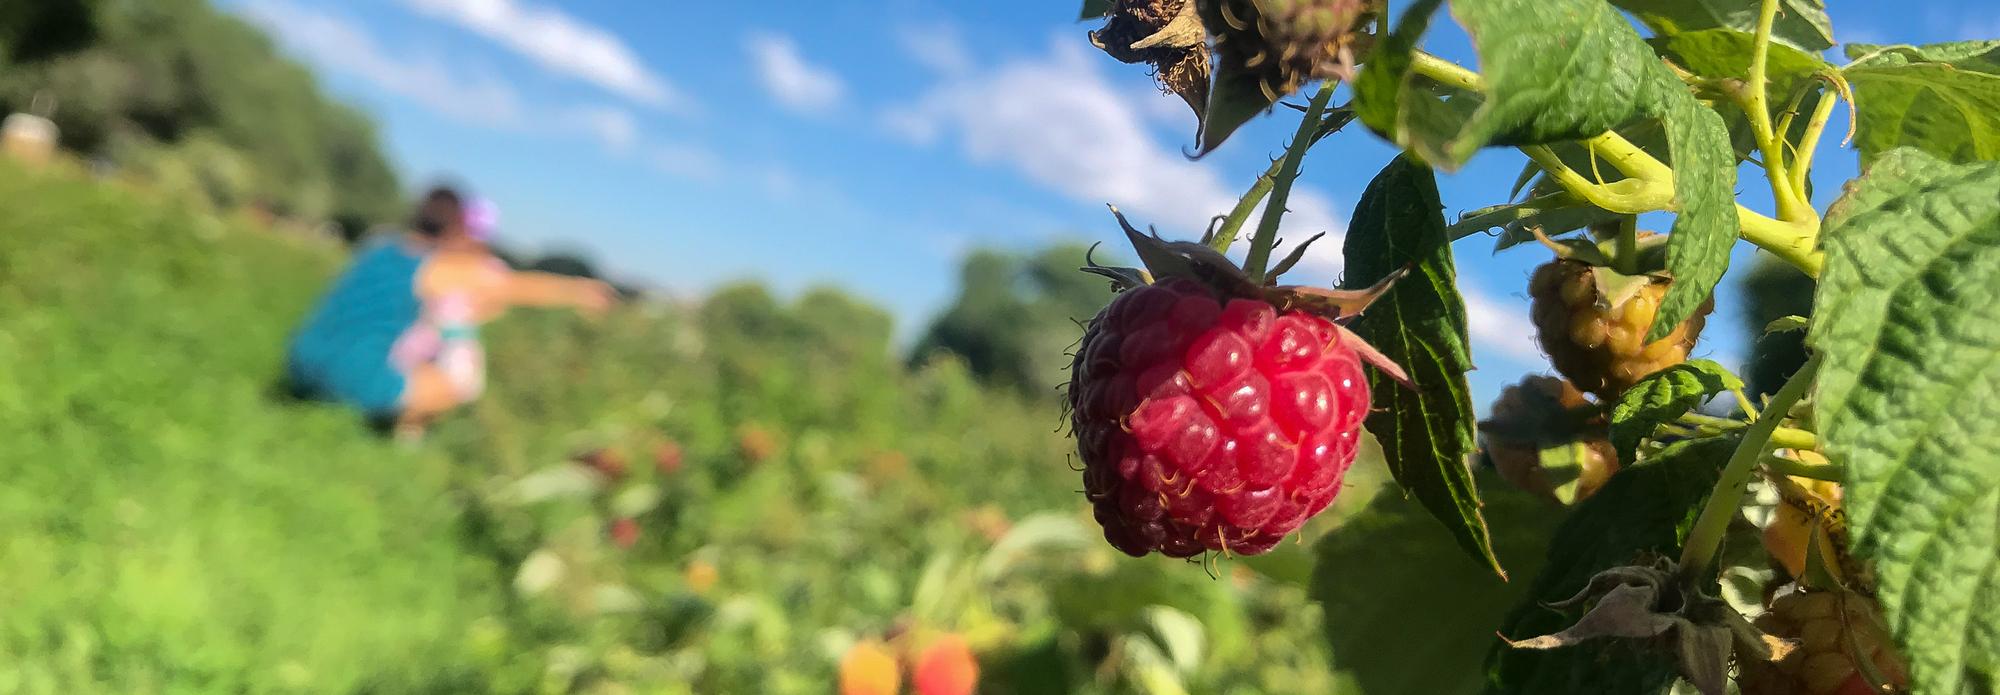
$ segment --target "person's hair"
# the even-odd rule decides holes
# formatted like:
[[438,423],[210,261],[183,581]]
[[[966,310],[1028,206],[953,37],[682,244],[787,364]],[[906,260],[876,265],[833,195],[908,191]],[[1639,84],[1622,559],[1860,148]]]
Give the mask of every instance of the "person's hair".
[[461,194],[455,189],[445,186],[437,186],[426,193],[419,204],[412,222],[412,229],[418,233],[430,237],[437,237],[462,220],[464,204]]

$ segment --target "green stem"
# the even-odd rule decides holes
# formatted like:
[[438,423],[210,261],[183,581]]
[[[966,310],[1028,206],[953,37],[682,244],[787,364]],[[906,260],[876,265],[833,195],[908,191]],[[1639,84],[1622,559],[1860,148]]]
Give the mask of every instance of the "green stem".
[[1584,201],[1566,191],[1558,192],[1530,199],[1517,204],[1498,205],[1473,211],[1446,228],[1447,239],[1455,240],[1496,227],[1554,210],[1582,206]]
[[1843,483],[1845,471],[1844,466],[1837,464],[1813,464],[1789,458],[1769,456],[1764,458],[1763,464],[1773,472],[1789,476]]
[[1773,25],[1780,0],[1761,0],[1748,78],[1739,100],[1750,122],[1753,135],[1764,158],[1764,169],[1773,193],[1779,220],[1797,222],[1812,218],[1816,224],[1816,213],[1800,199],[1787,172],[1782,138],[1774,130],[1769,108],[1768,85],[1768,59]]
[[1822,96],[1805,128],[1802,132],[1797,157],[1791,172],[1793,188],[1802,199],[1807,197],[1806,187],[1808,176],[1817,147],[1837,101],[1834,94],[1830,91]]
[[1738,204],[1740,232],[1743,238],[1796,267],[1810,277],[1817,278],[1823,266],[1824,254],[1817,249],[1817,222],[1807,224],[1782,221],[1759,214]]
[[1712,492],[1686,539],[1680,561],[1680,571],[1684,577],[1700,577],[1705,575],[1715,557],[1732,519],[1737,515],[1749,480],[1785,413],[1811,389],[1821,358],[1814,354],[1773,397],[1764,410],[1768,415],[1745,428],[1740,442],[1719,477]]
[[1637,226],[1636,216],[1627,216],[1619,219],[1614,259],[1618,267],[1618,272],[1627,275],[1636,275],[1639,271],[1638,261]]
[[1635,214],[1666,209],[1672,203],[1673,191],[1671,184],[1662,186],[1639,178],[1630,178],[1603,184],[1592,181],[1570,168],[1547,146],[1520,146],[1521,151],[1532,159],[1555,182],[1593,205],[1615,213]]
[[1309,104],[1293,139],[1280,163],[1280,167],[1273,179],[1273,187],[1246,257],[1244,269],[1253,283],[1262,286],[1279,225],[1285,210],[1292,185],[1297,176],[1302,159],[1314,140],[1313,136],[1330,101],[1336,86],[1334,82],[1328,81],[1322,85]]
[[[1768,439],[1767,449],[1788,449],[1815,450],[1818,445],[1815,433],[1800,429],[1780,426],[1773,429]],[[1693,427],[1710,434],[1717,434],[1745,430],[1756,424],[1724,418],[1720,418],[1693,413],[1687,413],[1676,419],[1681,423]]]
[[1244,194],[1215,231],[1209,245],[1218,252],[1226,252],[1232,244],[1249,216],[1272,190],[1285,160],[1281,158],[1272,162],[1269,168],[1261,174],[1251,188]]
[[1470,91],[1484,91],[1483,79],[1478,73],[1423,51],[1413,51],[1411,69],[1419,74],[1443,84]]

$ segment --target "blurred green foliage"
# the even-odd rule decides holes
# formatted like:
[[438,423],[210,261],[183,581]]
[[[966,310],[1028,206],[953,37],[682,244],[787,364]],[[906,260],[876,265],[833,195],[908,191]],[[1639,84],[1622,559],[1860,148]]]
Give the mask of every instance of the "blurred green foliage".
[[207,200],[224,209],[255,203],[280,215],[310,220],[335,220],[355,230],[402,213],[397,175],[382,153],[373,124],[359,112],[330,100],[305,68],[281,56],[264,33],[200,0],[36,0],[0,4],[0,113],[51,106],[65,148],[127,167],[171,193]]
[[1789,265],[1769,258],[1760,257],[1741,282],[1746,299],[1743,330],[1754,348],[1749,362],[1743,369],[1749,393],[1754,396],[1767,396],[1776,392],[1790,375],[1804,364],[1807,356],[1804,343],[1805,331],[1797,330],[1767,333],[1767,327],[1771,322],[1787,316],[1811,316],[1815,286],[1813,280]]
[[1032,394],[1046,394],[1066,379],[1069,350],[1082,336],[1082,322],[1088,322],[1112,295],[1105,279],[1077,271],[1085,263],[1087,248],[1063,243],[1026,256],[990,249],[972,251],[961,263],[959,296],[927,329],[913,353],[918,361],[946,351],[960,357],[982,380]]
[[[945,631],[966,635],[984,666],[981,693],[1281,693],[1337,691],[1317,613],[1301,585],[1223,558],[1212,566],[1117,556],[1084,512],[1054,404],[984,383],[948,353],[908,365],[892,348],[889,316],[832,288],[781,300],[754,286],[728,287],[701,303],[637,302],[596,323],[560,313],[524,312],[490,328],[493,380],[486,397],[413,450],[382,440],[341,409],[284,401],[272,392],[284,335],[342,260],[329,246],[267,233],[196,205],[167,204],[65,174],[32,175],[0,163],[0,344],[0,570],[9,596],[0,626],[0,692],[241,692],[828,693],[847,645],[873,638],[907,650]],[[1288,543],[1256,567],[1298,567],[1307,547]],[[585,451],[618,459],[623,476],[609,477],[576,461]],[[637,523],[637,543],[621,549],[606,530],[619,517]],[[1365,501],[1375,482],[1359,475],[1348,500]]]

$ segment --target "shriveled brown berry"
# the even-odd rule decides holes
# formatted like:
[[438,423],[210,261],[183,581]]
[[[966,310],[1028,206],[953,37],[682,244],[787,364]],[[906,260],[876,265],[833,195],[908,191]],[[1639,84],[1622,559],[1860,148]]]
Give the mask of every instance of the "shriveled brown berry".
[[1755,625],[1768,634],[1792,641],[1796,648],[1777,662],[1747,661],[1742,664],[1738,683],[1744,695],[1847,695],[1876,692],[1856,665],[1857,654],[1868,660],[1873,670],[1895,688],[1907,687],[1906,670],[1880,626],[1878,610],[1872,601],[1857,594],[1834,591],[1792,591],[1774,599],[1768,611],[1756,619]]
[[1649,374],[1685,361],[1700,335],[1714,302],[1706,302],[1691,316],[1662,339],[1649,343],[1642,342],[1672,281],[1660,278],[1652,278],[1625,298],[1613,300],[1600,294],[1594,274],[1614,271],[1573,260],[1559,259],[1538,267],[1530,282],[1531,312],[1541,346],[1557,370],[1582,390],[1610,400]]
[[1339,76],[1343,50],[1355,49],[1360,32],[1372,15],[1370,0],[1197,0],[1222,63],[1242,66],[1256,73],[1266,96],[1274,100],[1293,92],[1312,80]]
[[[1615,452],[1609,443],[1607,422],[1580,390],[1563,379],[1535,374],[1503,389],[1480,428],[1485,455],[1502,477],[1516,487],[1566,504],[1588,498],[1621,467]],[[1552,452],[1575,464],[1572,469],[1557,474],[1546,466],[1545,452]]]
[[1180,96],[1200,118],[1205,113],[1209,92],[1211,61],[1204,26],[1195,10],[1195,0],[1113,0],[1104,26],[1089,35],[1092,43],[1123,63],[1147,63],[1153,67],[1155,77],[1162,91]]

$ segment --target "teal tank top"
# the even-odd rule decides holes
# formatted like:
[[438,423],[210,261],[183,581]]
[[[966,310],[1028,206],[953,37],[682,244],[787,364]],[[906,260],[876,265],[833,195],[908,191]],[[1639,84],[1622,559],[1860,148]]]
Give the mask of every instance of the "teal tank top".
[[393,414],[399,407],[406,378],[389,360],[392,348],[401,335],[419,319],[421,306],[415,291],[415,277],[425,257],[395,238],[374,243],[360,251],[294,333],[288,351],[288,375],[302,395],[350,404],[374,415]]

